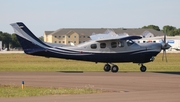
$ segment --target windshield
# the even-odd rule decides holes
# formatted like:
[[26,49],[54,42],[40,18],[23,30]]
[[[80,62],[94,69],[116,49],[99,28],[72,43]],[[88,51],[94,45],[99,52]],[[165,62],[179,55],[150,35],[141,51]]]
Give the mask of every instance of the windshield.
[[130,45],[134,44],[134,41],[130,40],[128,40],[126,41],[128,46],[132,46]]

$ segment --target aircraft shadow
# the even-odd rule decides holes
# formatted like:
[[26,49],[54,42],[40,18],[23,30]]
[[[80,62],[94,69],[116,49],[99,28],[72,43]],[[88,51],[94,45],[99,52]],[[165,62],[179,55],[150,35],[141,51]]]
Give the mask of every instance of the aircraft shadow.
[[56,72],[68,73],[85,73],[82,71],[58,71]]
[[167,74],[171,74],[180,75],[180,72],[154,72],[156,73]]

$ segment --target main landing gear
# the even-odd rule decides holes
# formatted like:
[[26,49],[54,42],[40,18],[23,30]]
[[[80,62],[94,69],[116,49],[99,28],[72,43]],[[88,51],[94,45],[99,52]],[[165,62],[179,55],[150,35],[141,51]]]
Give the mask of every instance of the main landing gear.
[[112,64],[112,68],[108,63],[106,65],[105,63],[104,70],[106,72],[110,72],[108,71],[112,70],[110,71],[115,73],[118,72],[119,69],[117,65]]

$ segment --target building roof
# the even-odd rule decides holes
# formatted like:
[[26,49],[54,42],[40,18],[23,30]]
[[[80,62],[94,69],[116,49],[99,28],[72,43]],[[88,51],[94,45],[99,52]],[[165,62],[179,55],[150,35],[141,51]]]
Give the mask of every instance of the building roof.
[[47,36],[48,35],[54,32],[55,31],[46,31],[44,32]]
[[114,31],[115,33],[120,34],[126,33],[130,35],[141,35],[146,31],[148,31],[152,33],[153,34],[155,35],[153,36],[162,36],[165,34],[161,31],[157,31],[152,29],[132,29],[116,28],[61,28],[63,29],[59,29],[55,31],[45,31],[46,36],[47,35],[51,34],[52,35],[57,35],[55,34],[62,35],[66,34],[70,31],[73,31],[81,35],[87,35],[89,36],[93,34],[93,33],[97,34],[99,33],[103,33],[107,30],[109,29]]

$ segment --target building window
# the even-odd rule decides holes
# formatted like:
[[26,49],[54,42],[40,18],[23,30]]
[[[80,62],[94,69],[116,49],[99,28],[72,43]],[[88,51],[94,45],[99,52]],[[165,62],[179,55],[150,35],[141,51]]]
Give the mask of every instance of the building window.
[[91,48],[94,49],[98,48],[97,47],[97,45],[95,44],[91,44]]
[[111,45],[112,48],[116,48],[117,47],[117,43],[116,42],[112,42]]
[[67,42],[70,43],[70,41]]
[[56,44],[56,41],[55,42]]
[[63,43],[65,43],[64,40]]
[[78,37],[81,38],[81,36]]
[[58,36],[53,36],[56,38]]
[[65,38],[65,36],[62,37]]
[[61,38],[61,36],[58,37]]
[[105,48],[106,47],[106,43],[100,43],[100,48]]
[[90,36],[87,37],[90,38]]
[[73,42],[76,43],[76,41]]
[[73,37],[76,38],[76,36]]
[[84,37],[85,39],[85,36]]
[[61,41],[58,42],[61,43]]
[[67,37],[70,38],[70,36]]
[[78,42],[81,43],[81,41]]

